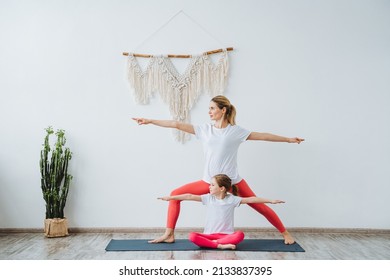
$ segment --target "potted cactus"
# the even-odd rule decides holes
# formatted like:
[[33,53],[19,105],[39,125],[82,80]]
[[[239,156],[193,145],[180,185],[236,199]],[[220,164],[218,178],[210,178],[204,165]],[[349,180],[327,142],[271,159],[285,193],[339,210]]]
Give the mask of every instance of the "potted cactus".
[[64,130],[60,129],[54,134],[58,137],[53,147],[50,146],[50,136],[55,133],[51,126],[45,129],[46,133],[43,146],[40,155],[40,162],[41,184],[42,194],[46,204],[46,215],[44,232],[46,237],[62,237],[68,235],[68,227],[67,220],[64,214],[64,210],[68,194],[70,183],[73,177],[68,172],[68,165],[71,158],[72,154],[69,148],[65,147],[66,139]]

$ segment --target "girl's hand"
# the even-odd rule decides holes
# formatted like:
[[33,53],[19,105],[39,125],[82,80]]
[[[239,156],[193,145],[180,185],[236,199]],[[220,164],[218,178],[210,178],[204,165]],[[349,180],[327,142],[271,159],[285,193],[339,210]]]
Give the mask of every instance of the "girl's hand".
[[271,200],[271,202],[269,203],[273,204],[286,203],[284,201],[280,200]]
[[170,197],[160,197],[157,199],[165,201],[169,201],[170,199]]
[[304,139],[296,137],[294,138],[289,138],[288,143],[297,143],[300,144],[303,140],[304,142]]
[[133,120],[137,122],[138,125],[144,125],[149,124],[152,122],[148,119],[140,118],[132,118]]

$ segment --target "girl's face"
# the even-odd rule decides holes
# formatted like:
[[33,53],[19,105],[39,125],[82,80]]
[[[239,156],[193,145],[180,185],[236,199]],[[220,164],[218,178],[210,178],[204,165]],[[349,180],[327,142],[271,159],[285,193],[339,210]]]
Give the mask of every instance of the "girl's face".
[[212,177],[211,182],[209,187],[210,193],[210,194],[214,195],[218,195],[222,193],[224,191],[224,187],[220,187],[217,183],[214,177],[213,179]]
[[214,121],[218,121],[222,119],[223,119],[224,115],[226,111],[226,108],[220,109],[215,102],[211,101],[209,107],[209,113],[210,119]]

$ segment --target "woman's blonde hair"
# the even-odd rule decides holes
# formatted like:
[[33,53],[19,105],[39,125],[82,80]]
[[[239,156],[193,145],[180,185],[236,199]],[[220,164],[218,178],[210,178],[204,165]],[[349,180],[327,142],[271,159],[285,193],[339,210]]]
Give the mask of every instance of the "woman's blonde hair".
[[232,185],[232,183],[231,178],[224,174],[218,174],[214,176],[215,180],[218,185],[218,186],[223,187],[225,188],[227,192],[231,192],[233,195],[237,196],[238,194],[238,188],[236,185]]
[[235,125],[236,110],[234,106],[230,103],[229,99],[222,95],[219,95],[212,98],[211,101],[213,101],[218,107],[220,109],[226,108],[226,113],[225,118],[230,125]]

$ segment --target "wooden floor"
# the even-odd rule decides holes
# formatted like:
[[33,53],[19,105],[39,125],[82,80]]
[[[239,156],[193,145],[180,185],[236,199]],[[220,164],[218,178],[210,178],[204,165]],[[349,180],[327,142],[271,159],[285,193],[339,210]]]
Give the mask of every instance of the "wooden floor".
[[[306,252],[247,252],[218,250],[186,251],[120,252],[106,252],[105,248],[111,239],[151,239],[158,236],[162,231],[150,232],[77,232],[71,233],[68,237],[60,238],[47,238],[40,232],[0,232],[0,260],[7,260],[170,260],[292,260],[390,260],[390,234],[388,230],[382,233],[362,232],[340,232],[342,233],[299,231],[290,231],[298,243],[304,248]],[[280,234],[272,231],[253,230],[246,233],[246,238],[262,238],[267,239],[271,238],[280,239]],[[188,231],[176,232],[176,238],[187,238]]]

